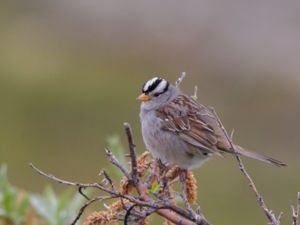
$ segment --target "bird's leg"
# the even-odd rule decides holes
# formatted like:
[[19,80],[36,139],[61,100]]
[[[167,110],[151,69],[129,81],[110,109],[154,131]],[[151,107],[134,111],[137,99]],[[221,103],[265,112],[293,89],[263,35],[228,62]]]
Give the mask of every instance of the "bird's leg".
[[186,209],[187,209],[192,216],[193,212],[191,205],[190,207],[190,205],[189,201],[188,201],[186,193],[187,193],[186,181],[187,175],[187,170],[185,169],[181,169],[180,176],[180,181],[182,186],[181,195],[182,198],[185,204]]
[[169,201],[170,195],[169,189],[168,180],[166,176],[166,175],[168,171],[168,165],[166,165],[160,160],[158,161],[159,173],[159,182],[160,188],[161,186],[163,191],[162,194],[161,199],[164,201]]

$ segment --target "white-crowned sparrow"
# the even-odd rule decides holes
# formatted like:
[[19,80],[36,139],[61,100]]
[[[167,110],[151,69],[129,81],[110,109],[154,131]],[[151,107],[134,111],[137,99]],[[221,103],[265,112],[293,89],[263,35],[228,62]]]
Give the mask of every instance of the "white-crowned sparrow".
[[[175,164],[183,169],[191,169],[199,166],[209,159],[211,155],[218,154],[229,153],[234,154],[229,143],[216,118],[212,112],[207,108],[199,103],[189,96],[182,93],[179,88],[171,84],[163,78],[155,77],[146,82],[143,86],[142,93],[137,99],[143,102],[141,104],[140,117],[142,129],[142,134],[146,147],[152,154],[154,158],[159,159],[164,163]],[[279,166],[284,166],[285,164],[277,160],[245,149],[237,145],[234,145],[235,150],[242,155]]]

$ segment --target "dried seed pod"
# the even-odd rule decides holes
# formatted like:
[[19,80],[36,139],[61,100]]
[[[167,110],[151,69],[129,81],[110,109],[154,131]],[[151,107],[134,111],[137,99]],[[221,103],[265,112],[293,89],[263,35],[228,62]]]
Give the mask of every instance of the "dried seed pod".
[[137,225],[148,225],[149,224],[149,220],[150,219],[146,218],[142,220],[137,223]]
[[137,166],[139,177],[141,177],[145,176],[145,174],[147,170],[150,166],[152,158],[151,157],[150,153],[147,151],[145,151],[142,155],[137,158]]
[[171,168],[167,171],[166,176],[166,178],[170,181],[172,181],[178,177],[180,173],[180,168],[176,166],[175,166]]
[[188,200],[190,204],[195,204],[195,203],[197,200],[197,182],[192,172],[190,171],[188,171],[186,179],[186,195]]
[[129,183],[128,179],[126,178],[128,177],[125,177],[121,180],[120,185],[120,193],[125,194],[126,194],[130,193],[133,189],[133,185]]
[[116,222],[114,218],[109,212],[105,211],[101,211],[99,212],[94,212],[88,216],[84,222],[84,225],[103,225],[109,222]]
[[169,221],[170,220],[165,220],[163,224],[164,225],[175,225],[175,224]]

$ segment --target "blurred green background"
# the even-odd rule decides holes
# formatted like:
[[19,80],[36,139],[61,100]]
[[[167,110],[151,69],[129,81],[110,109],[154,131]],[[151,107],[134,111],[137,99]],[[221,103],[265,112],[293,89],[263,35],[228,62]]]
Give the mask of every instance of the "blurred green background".
[[[8,177],[13,184],[28,191],[40,192],[48,181],[36,175],[28,166],[30,162],[60,177],[84,182],[95,181],[100,170],[109,165],[103,155],[107,137],[113,134],[120,134],[126,145],[122,124],[125,120],[132,124],[139,152],[145,151],[141,138],[139,122],[139,103],[135,100],[144,81],[157,74],[174,82],[182,71],[188,72],[182,86],[183,91],[193,94],[194,84],[199,86],[199,101],[206,105],[214,106],[228,130],[235,128],[235,142],[243,146],[272,156],[290,164],[282,169],[251,160],[245,160],[246,165],[267,203],[275,212],[285,211],[283,224],[290,224],[290,205],[300,187],[299,138],[300,122],[300,2],[291,0],[241,1],[206,0],[202,1],[85,1],[63,0],[41,1],[35,0],[13,1],[3,0],[0,4],[0,163],[8,164]],[[196,171],[199,187],[199,201],[206,216],[213,224],[223,225],[234,224],[268,224],[233,157],[228,156],[224,159],[215,158]]]

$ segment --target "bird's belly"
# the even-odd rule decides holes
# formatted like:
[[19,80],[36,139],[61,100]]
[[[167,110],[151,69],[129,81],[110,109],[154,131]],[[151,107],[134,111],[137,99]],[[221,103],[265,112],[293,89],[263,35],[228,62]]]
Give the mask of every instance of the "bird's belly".
[[157,120],[158,121],[148,121],[151,125],[152,129],[151,130],[147,124],[142,124],[142,129],[144,141],[147,148],[150,151],[154,158],[159,159],[164,163],[176,164],[183,169],[189,169],[193,168],[198,167],[208,160],[210,155],[204,155],[201,150],[195,148],[185,142],[177,136],[171,132],[167,131],[163,131],[161,128],[161,121]]

